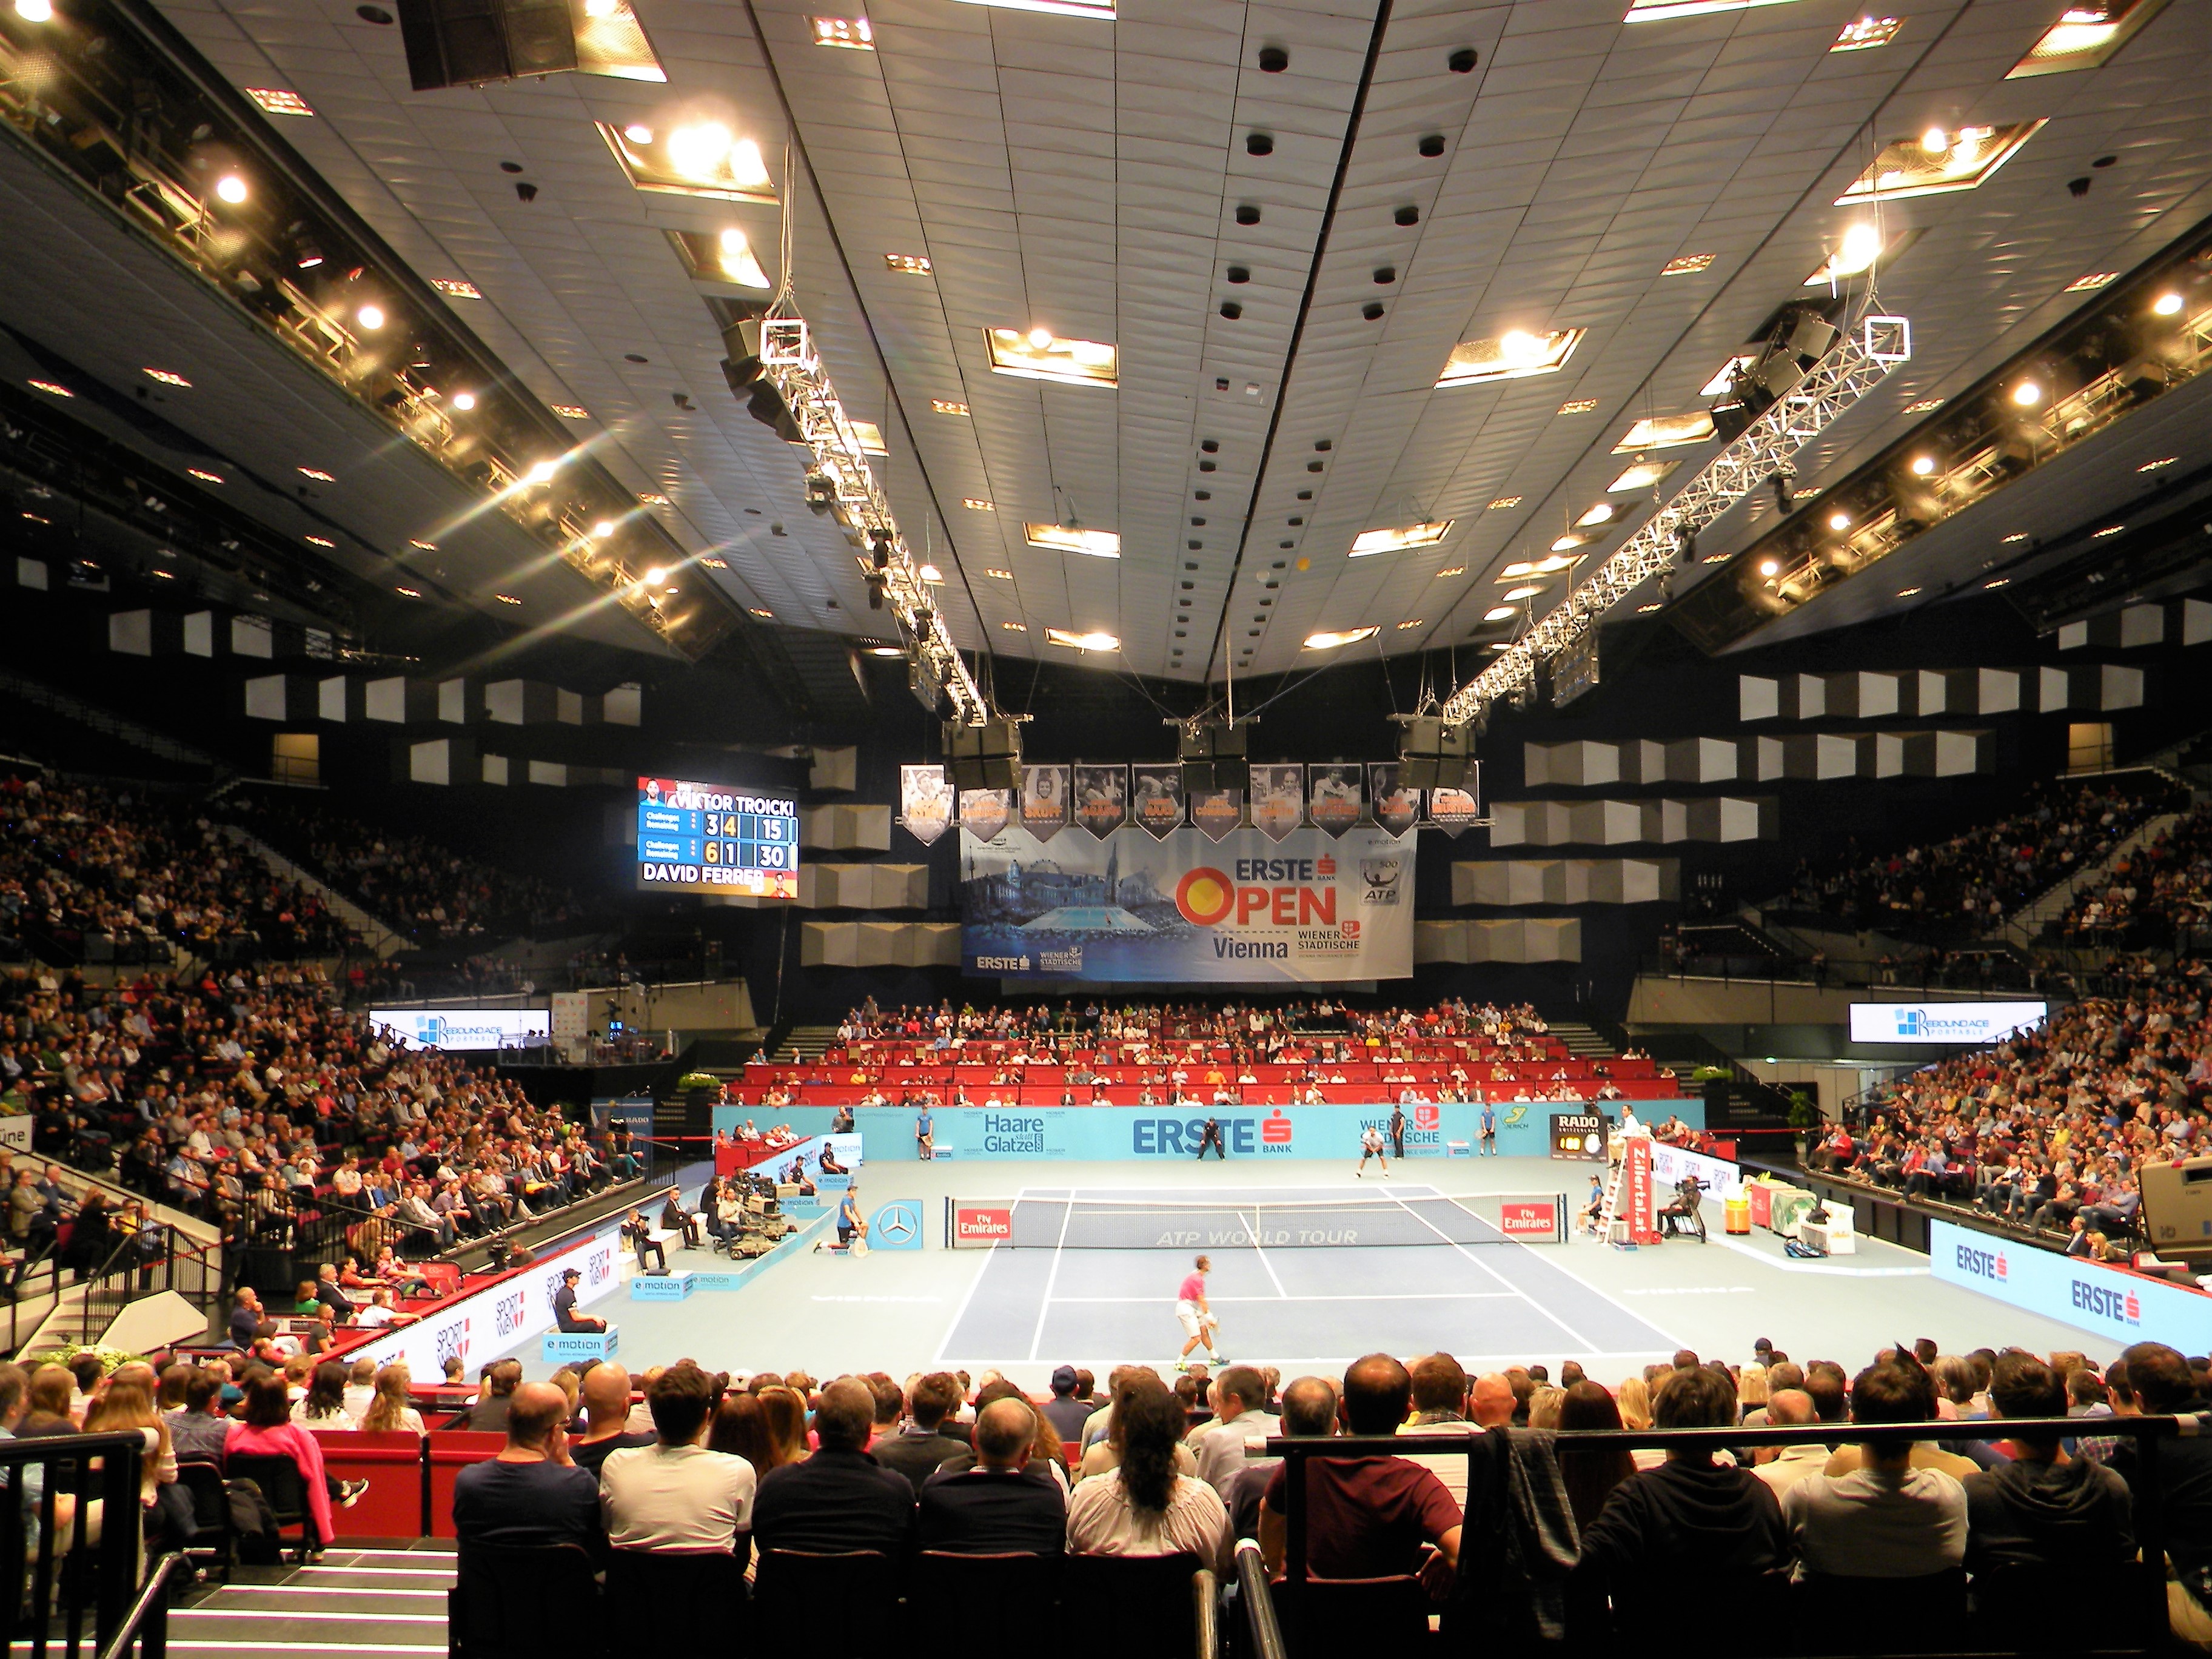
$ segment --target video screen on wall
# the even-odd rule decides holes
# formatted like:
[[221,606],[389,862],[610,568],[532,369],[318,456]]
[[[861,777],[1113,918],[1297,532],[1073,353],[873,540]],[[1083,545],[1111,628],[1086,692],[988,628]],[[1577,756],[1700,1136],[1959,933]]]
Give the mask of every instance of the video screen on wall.
[[687,889],[769,898],[796,899],[799,854],[799,823],[795,799],[754,793],[726,785],[642,776],[638,781],[636,837],[636,888],[642,892]]
[[551,1014],[547,1009],[372,1008],[370,1018],[373,1027],[394,1032],[415,1048],[449,1050],[483,1050],[544,1046],[551,1041]]

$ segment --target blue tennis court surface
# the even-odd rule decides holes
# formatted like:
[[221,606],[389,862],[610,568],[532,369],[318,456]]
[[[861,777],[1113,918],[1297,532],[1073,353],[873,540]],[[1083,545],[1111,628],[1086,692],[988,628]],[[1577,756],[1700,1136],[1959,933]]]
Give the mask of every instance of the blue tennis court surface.
[[[1077,1200],[1076,1236],[1130,1237],[1125,1248],[1068,1248],[1054,1228],[1018,1227],[1018,1236],[1041,1241],[1023,1248],[994,1247],[940,1345],[937,1363],[969,1367],[1176,1358],[1184,1340],[1175,1316],[1176,1291],[1198,1251],[1213,1259],[1208,1293],[1224,1356],[1283,1365],[1340,1364],[1364,1353],[1449,1351],[1465,1362],[1577,1358],[1636,1364],[1672,1355],[1674,1340],[1577,1276],[1568,1264],[1579,1246],[1523,1244],[1431,1187],[1380,1181],[1327,1188],[1207,1191],[1203,1211],[1191,1209],[1191,1191],[1024,1188],[1018,1200],[1055,1221]],[[1239,1204],[1256,1204],[1257,1231],[1228,1219]],[[1346,1242],[1277,1248],[1285,1232]]]

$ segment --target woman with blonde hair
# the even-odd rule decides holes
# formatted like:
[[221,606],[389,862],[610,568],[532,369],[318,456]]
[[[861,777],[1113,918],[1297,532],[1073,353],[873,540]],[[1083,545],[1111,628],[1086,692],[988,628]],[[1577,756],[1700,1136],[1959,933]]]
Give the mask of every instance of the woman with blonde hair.
[[[1650,1387],[1641,1376],[1624,1379],[1615,1392],[1615,1401],[1624,1428],[1633,1431],[1650,1430],[1654,1425]],[[1632,1450],[1631,1455],[1638,1470],[1654,1469],[1665,1462],[1664,1449],[1652,1448]]]
[[411,1376],[404,1363],[384,1366],[375,1376],[374,1396],[360,1420],[361,1430],[368,1432],[392,1432],[410,1431],[420,1436],[425,1430],[421,1414],[410,1405]]
[[194,1531],[193,1505],[188,1492],[177,1483],[177,1466],[169,1430],[155,1408],[152,1395],[137,1381],[112,1381],[88,1407],[84,1428],[87,1434],[138,1431],[147,1443],[141,1467],[141,1503],[149,1526],[165,1531],[171,1540],[180,1546]]
[[1528,1408],[1528,1427],[1557,1431],[1560,1426],[1560,1417],[1565,1390],[1555,1387],[1540,1386],[1531,1395]]

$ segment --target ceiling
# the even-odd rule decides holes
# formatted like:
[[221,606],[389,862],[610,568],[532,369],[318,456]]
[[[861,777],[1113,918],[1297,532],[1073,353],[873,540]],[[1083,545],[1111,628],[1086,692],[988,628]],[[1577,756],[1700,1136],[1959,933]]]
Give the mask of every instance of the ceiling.
[[[2007,82],[2004,73],[2063,10],[2062,0],[1910,0],[1891,45],[1832,52],[1860,4],[1807,0],[1628,25],[1626,0],[1527,0],[1484,7],[1350,0],[1323,7],[1133,0],[1115,21],[942,0],[877,0],[872,52],[817,47],[799,0],[635,0],[667,84],[580,75],[425,94],[410,90],[398,30],[362,21],[349,0],[161,0],[161,10],[233,82],[297,91],[315,113],[273,125],[423,278],[465,278],[483,295],[452,308],[546,403],[583,404],[605,435],[593,453],[635,490],[667,495],[663,520],[739,602],[789,624],[878,638],[848,543],[805,507],[801,459],[723,390],[716,319],[666,233],[742,223],[773,272],[774,227],[758,210],[635,191],[593,125],[720,118],[776,160],[793,141],[796,298],[849,411],[884,430],[884,481],[910,547],[945,571],[944,614],[962,644],[1005,654],[1073,656],[1043,642],[1047,627],[1118,636],[1101,665],[1189,680],[1316,665],[1309,633],[1377,627],[1370,651],[1480,646],[1515,626],[1483,623],[1507,560],[1539,557],[1622,467],[1612,447],[1633,418],[1701,407],[1698,389],[1867,211],[1832,205],[1881,143],[1942,125],[2048,123],[1980,190],[1885,204],[1882,228],[1918,234],[1879,277],[1881,307],[1911,318],[1916,356],[1798,461],[1801,491],[1841,477],[1913,426],[1905,405],[1963,390],[2089,297],[2063,290],[2087,271],[2128,270],[2212,211],[2212,0],[2174,0],[2103,69]],[[983,331],[1036,326],[1120,348],[1119,389],[1048,385],[989,373]],[[1575,327],[1589,331],[1561,373],[1438,390],[1437,374],[1459,340]],[[1117,561],[1028,547],[1024,521],[1071,521],[1121,535]],[[1354,561],[1360,531],[1451,519],[1437,545]],[[1772,522],[1765,500],[1737,508],[1706,541],[1724,552]],[[2005,512],[1992,500],[1946,529],[1972,538]],[[2075,499],[2086,514],[2106,480],[2083,467]],[[884,254],[926,255],[928,276],[890,270]],[[1664,277],[1670,259],[1711,254],[1705,270]],[[1284,71],[1259,68],[1263,46],[1289,53]]]

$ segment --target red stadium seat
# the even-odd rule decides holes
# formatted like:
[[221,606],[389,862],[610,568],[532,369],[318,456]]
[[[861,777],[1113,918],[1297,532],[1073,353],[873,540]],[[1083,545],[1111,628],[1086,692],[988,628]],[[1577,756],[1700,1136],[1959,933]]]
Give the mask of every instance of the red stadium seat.
[[327,1474],[341,1480],[367,1480],[369,1486],[352,1508],[334,1510],[333,1519],[339,1540],[422,1536],[426,1526],[423,1449],[425,1437],[411,1431],[372,1432],[336,1431],[315,1432]]
[[453,1482],[461,1468],[494,1458],[507,1443],[504,1434],[462,1430],[434,1432],[428,1436],[426,1455],[428,1498],[429,1537],[451,1538],[455,1536],[452,1517]]

